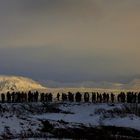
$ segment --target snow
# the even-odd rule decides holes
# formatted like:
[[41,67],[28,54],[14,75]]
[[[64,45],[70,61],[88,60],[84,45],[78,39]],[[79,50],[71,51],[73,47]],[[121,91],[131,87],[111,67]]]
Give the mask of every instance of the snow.
[[21,104],[10,104],[6,103],[8,104],[0,104],[1,105],[0,108],[0,139],[2,139],[2,136],[8,136],[10,135],[15,136],[29,134],[33,132],[37,134],[42,127],[42,126],[40,121],[34,118],[31,118],[27,115],[30,113],[25,110],[21,110],[23,109],[23,105],[28,111],[30,107],[29,105]]
[[[90,127],[107,126],[113,126],[131,128],[138,130],[140,130],[140,117],[136,115],[126,111],[126,107],[129,107],[129,104],[123,104],[119,103],[117,104],[95,103],[97,104],[91,103],[72,103],[68,102],[60,103],[62,102],[58,102],[54,103],[47,104],[37,103],[10,103],[0,104],[0,137],[1,140],[3,135],[11,134],[16,137],[16,136],[23,135],[31,133],[37,134],[41,134],[41,130],[43,127],[42,121],[48,120],[46,121],[48,121],[52,124],[54,128],[78,128],[82,126]],[[54,113],[58,111],[51,112],[47,112],[46,108],[49,107],[47,106],[59,108],[61,110],[56,113]]]
[[32,129],[30,130],[34,131],[39,127],[37,126],[38,122],[37,121],[32,119],[33,120],[23,120],[14,115],[10,116],[12,115],[7,115],[0,117],[0,122],[1,126],[0,129],[0,133],[4,133],[6,127],[13,133],[19,134],[23,131],[27,131],[28,129]]
[[32,79],[24,77],[18,76],[6,76],[0,75],[0,92],[3,93],[1,92],[6,93],[8,91],[22,91],[37,90],[41,90],[46,89],[46,88],[42,86],[38,83],[37,82],[32,80]]
[[131,128],[135,129],[140,130],[140,118],[136,116],[135,116],[131,115],[133,116],[129,116],[122,118],[117,118],[107,119],[104,121],[104,125],[109,126],[113,126],[124,127]]
[[127,127],[132,128],[139,130],[140,130],[140,117],[137,116],[133,114],[125,114],[127,113],[121,114],[117,114],[109,113],[109,112],[114,110],[115,109],[121,110],[123,111],[125,107],[124,108],[123,104],[117,104],[113,106],[108,104],[93,104],[89,103],[79,104],[74,103],[70,104],[64,104],[60,105],[60,109],[61,109],[64,111],[72,112],[70,114],[60,113],[48,113],[40,115],[35,115],[34,117],[39,119],[57,121],[59,120],[60,121],[62,120],[66,122],[72,123],[83,124],[87,126],[98,126],[102,125],[109,126]]

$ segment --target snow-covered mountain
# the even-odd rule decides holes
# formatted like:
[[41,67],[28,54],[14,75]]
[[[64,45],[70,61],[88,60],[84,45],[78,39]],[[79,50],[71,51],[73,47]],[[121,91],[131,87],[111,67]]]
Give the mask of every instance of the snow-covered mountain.
[[31,79],[25,77],[17,76],[6,76],[0,75],[0,92],[15,91],[22,91],[37,90],[41,90],[46,88],[44,87],[35,81],[34,81]]
[[[120,90],[124,89],[129,90],[140,90],[140,79],[135,79],[126,84],[118,83],[107,82],[105,81],[101,82],[87,81],[76,83],[63,83],[52,81],[43,81],[39,82],[39,83],[29,78],[18,76],[8,76],[0,75],[0,94],[1,92],[14,91],[30,91],[28,90],[36,91],[34,90],[43,91],[48,91],[48,90],[52,91],[58,88],[64,88],[64,91],[67,88],[76,88],[78,90],[82,88],[84,88],[86,90],[88,88],[96,89],[94,88],[101,89],[115,89]],[[48,87],[50,88],[46,88],[46,86]],[[45,86],[42,86],[43,85]]]

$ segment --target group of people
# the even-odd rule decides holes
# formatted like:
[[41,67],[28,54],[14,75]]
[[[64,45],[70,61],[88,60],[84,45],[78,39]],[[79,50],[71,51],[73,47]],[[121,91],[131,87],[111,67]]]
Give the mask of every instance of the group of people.
[[[61,93],[63,94],[58,93],[56,97],[57,102],[58,101],[62,101],[79,102],[83,101],[85,102],[102,103],[106,103],[110,102],[112,103],[116,102],[125,103],[125,102],[130,103],[136,103],[136,102],[140,103],[140,93],[133,92],[129,92],[125,93],[126,92],[121,92],[120,94],[108,93],[104,92],[104,93],[95,92],[89,93],[90,92],[81,93],[79,92],[75,93],[70,92],[66,93]],[[11,102],[15,103],[22,102],[51,102],[54,100],[53,95],[52,93],[40,93],[37,91],[33,92],[29,91],[30,92],[11,92],[13,93],[7,92],[6,94],[2,93],[1,96],[1,101],[2,103],[6,102],[10,103]]]
[[104,93],[95,92],[89,93],[90,92],[85,92],[84,94],[79,92],[75,93],[76,94],[69,92],[66,94],[67,93],[62,93],[61,99],[60,99],[60,95],[58,92],[57,96],[57,100],[60,101],[60,100],[64,101],[69,101],[73,102],[74,101],[79,102],[83,101],[85,102],[102,103],[110,103],[108,102],[115,103],[113,102],[123,103],[127,102],[128,103],[136,103],[136,102],[140,103],[140,93],[133,92],[129,92],[125,93],[126,92],[121,92],[120,94],[108,93],[104,92]]
[[140,103],[140,93],[132,92],[127,92],[126,94],[123,92],[121,92],[117,97],[118,102],[121,102],[126,103],[124,102],[131,103],[136,103],[136,102]]
[[112,104],[114,102],[115,98],[115,94],[111,93],[112,94],[107,93],[103,93],[103,94],[97,92],[96,94],[96,92],[92,92],[92,94],[91,94],[88,92],[86,92],[83,94],[79,92],[75,93],[76,94],[69,92],[67,93],[69,94],[63,93],[62,92],[62,96],[60,100],[60,96],[59,92],[57,95],[57,99],[59,102],[62,98],[62,101],[69,101],[73,102],[74,101],[78,102],[85,101],[83,102],[88,102],[92,101],[94,103],[98,102],[99,103],[106,102],[108,103],[111,99]]
[[34,92],[29,91],[28,93],[24,92],[11,92],[13,93],[7,92],[6,94],[2,93],[1,96],[1,101],[2,103],[6,102],[10,103],[10,102],[14,103],[25,102],[36,102],[40,101],[42,102],[46,102],[50,101],[51,102],[53,98],[53,97],[52,93],[41,93],[41,95],[38,91]]

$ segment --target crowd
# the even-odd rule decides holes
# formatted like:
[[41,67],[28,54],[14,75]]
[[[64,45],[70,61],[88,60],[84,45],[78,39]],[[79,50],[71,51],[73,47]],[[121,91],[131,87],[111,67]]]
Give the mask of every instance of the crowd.
[[[86,102],[101,103],[107,103],[111,102],[112,103],[116,102],[125,103],[125,102],[130,103],[140,103],[140,93],[130,92],[124,93],[126,92],[121,92],[120,94],[108,93],[104,92],[104,93],[95,92],[89,93],[90,92],[81,93],[79,92],[75,93],[69,92],[67,93],[61,93],[63,94],[58,93],[55,100],[60,101],[80,102],[82,101]],[[2,103],[6,102],[10,103],[11,102],[15,103],[26,102],[51,102],[54,100],[53,95],[52,93],[39,93],[38,91],[34,92],[29,91],[28,93],[24,92],[11,92],[13,93],[7,92],[6,94],[2,93],[1,96],[1,101]]]

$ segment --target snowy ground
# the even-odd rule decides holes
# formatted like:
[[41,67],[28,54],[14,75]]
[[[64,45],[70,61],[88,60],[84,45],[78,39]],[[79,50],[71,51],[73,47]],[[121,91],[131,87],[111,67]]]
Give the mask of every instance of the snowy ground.
[[100,126],[100,125],[126,127],[133,128],[139,130],[140,130],[140,117],[137,116],[133,114],[126,113],[125,110],[126,106],[125,106],[122,104],[117,104],[112,106],[111,104],[105,104],[107,103],[101,104],[83,103],[68,103],[60,105],[60,107],[59,108],[65,112],[71,112],[69,113],[47,113],[39,115],[35,115],[34,118],[51,120],[54,121],[58,121],[62,120],[66,122],[72,123],[83,124],[87,126]]
[[51,137],[49,138],[55,137],[55,134],[58,129],[68,129],[81,128],[83,129],[84,127],[89,128],[96,128],[100,126],[111,126],[127,128],[131,128],[140,132],[140,123],[139,110],[138,108],[136,113],[134,106],[133,105],[125,104],[108,104],[104,103],[100,104],[86,103],[68,103],[70,102],[64,103],[58,102],[56,103],[45,104],[41,103],[11,103],[0,104],[0,139],[6,139],[10,138],[15,139],[20,137],[26,138],[31,137],[31,138],[35,137],[40,138],[45,137]]

